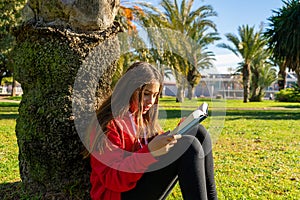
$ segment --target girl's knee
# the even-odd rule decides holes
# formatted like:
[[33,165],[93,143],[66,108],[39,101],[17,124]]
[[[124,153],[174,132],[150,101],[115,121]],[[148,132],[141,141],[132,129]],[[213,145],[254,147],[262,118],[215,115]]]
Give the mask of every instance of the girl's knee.
[[184,145],[188,145],[187,147],[187,151],[186,149],[185,154],[196,155],[201,156],[199,157],[203,157],[204,156],[204,152],[201,144],[199,140],[194,136],[189,135],[185,135],[179,140],[181,140],[186,144]]
[[204,138],[209,137],[209,135],[207,129],[202,125],[200,123],[197,127],[197,135],[199,135],[203,137]]
[[188,135],[196,136],[200,141],[207,137],[208,136],[209,138],[209,135],[205,127],[200,124],[199,124],[195,126],[189,131]]
[[210,135],[206,129],[200,124],[199,125],[197,128],[197,132],[196,136],[202,145],[208,146],[211,145],[211,139]]

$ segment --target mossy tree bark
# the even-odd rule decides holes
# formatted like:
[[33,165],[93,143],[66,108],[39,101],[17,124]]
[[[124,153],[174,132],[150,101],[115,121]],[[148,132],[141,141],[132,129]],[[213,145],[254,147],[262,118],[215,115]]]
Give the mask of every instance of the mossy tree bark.
[[[19,116],[17,120],[16,131],[19,149],[19,162],[21,178],[29,195],[33,196],[40,195],[45,199],[89,199],[89,160],[83,158],[82,153],[85,148],[75,126],[75,119],[82,116],[74,116],[72,105],[83,111],[91,109],[90,104],[96,105],[95,98],[99,103],[110,91],[111,78],[116,68],[116,61],[119,57],[117,34],[119,30],[119,25],[112,22],[118,5],[118,1],[89,1],[89,6],[84,7],[83,1],[43,1],[39,0],[28,2],[34,13],[34,17],[16,31],[17,45],[12,54],[16,80],[22,84],[23,96],[19,109]],[[81,79],[80,83],[84,83],[80,94],[74,95],[74,84],[76,80]],[[78,76],[77,72],[84,68],[88,76]],[[105,6],[110,7],[106,12],[102,11]],[[73,13],[71,17],[61,13]],[[86,18],[82,19],[83,13],[87,13]],[[69,4],[61,6],[62,2]]]

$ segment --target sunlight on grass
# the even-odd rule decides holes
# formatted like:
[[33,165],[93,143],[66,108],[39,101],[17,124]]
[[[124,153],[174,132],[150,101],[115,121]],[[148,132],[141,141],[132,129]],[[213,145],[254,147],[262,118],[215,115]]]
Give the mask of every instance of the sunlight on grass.
[[1,119],[0,122],[0,142],[1,140],[0,149],[0,182],[2,183],[20,181],[19,172],[19,168],[17,160],[18,160],[18,150],[17,141],[14,129],[15,127],[15,120],[7,119]]
[[[299,156],[300,148],[299,144],[300,138],[299,132],[295,130],[300,130],[300,125],[298,120],[284,120],[274,121],[242,119],[238,120],[239,126],[236,125],[238,121],[227,119],[221,136],[214,147],[215,157],[216,177],[220,199],[276,199],[280,198],[285,199],[299,199],[300,195],[299,190],[300,173],[299,162]],[[289,130],[287,127],[291,127]]]
[[[222,132],[217,138],[214,144],[215,169],[216,181],[219,199],[300,199],[300,187],[299,183],[300,179],[300,131],[300,103],[281,103],[272,101],[249,103],[245,104],[240,100],[230,100],[226,102],[226,119]],[[165,127],[173,128],[179,120],[180,116],[174,117],[181,112],[176,108],[175,110],[172,101],[162,99],[161,103],[170,115],[171,119],[166,120]],[[173,192],[168,198],[168,200],[182,199],[179,186],[177,185]],[[193,107],[197,107],[202,102],[193,100],[185,105],[189,105],[187,113],[192,111]],[[209,118],[202,123],[207,127],[210,125]]]

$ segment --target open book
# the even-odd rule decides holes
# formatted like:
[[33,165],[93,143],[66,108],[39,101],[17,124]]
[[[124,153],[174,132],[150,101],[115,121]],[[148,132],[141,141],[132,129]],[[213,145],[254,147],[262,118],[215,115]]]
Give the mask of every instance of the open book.
[[183,134],[187,133],[189,129],[190,129],[198,123],[199,123],[205,119],[208,115],[208,104],[204,102],[201,106],[200,106],[181,122],[176,128],[171,131],[168,135],[179,134]]

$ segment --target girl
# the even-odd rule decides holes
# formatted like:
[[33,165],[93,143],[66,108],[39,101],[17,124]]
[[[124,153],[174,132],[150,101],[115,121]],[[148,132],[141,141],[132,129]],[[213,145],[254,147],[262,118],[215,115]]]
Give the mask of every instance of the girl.
[[97,111],[97,126],[91,132],[90,138],[92,142],[91,149],[91,166],[92,170],[90,178],[92,187],[90,193],[92,199],[104,200],[108,199],[113,200],[123,200],[146,199],[153,200],[166,198],[178,180],[182,193],[184,199],[196,200],[197,199],[217,199],[214,177],[212,149],[209,135],[202,125],[195,126],[189,135],[168,135],[168,132],[163,132],[158,122],[158,100],[162,87],[163,78],[158,71],[148,63],[138,62],[131,66],[117,84],[112,94],[101,106]]

